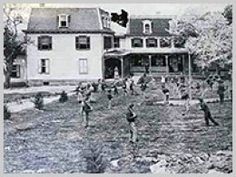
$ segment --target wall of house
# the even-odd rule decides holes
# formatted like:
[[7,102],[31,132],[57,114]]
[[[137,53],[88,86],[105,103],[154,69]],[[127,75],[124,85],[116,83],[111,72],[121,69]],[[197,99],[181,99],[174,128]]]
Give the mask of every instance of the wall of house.
[[[52,37],[52,50],[38,50],[37,43],[38,45],[38,37],[41,34],[27,34],[35,44],[28,45],[27,50],[27,79],[30,85],[34,82],[38,84],[43,81],[57,81],[59,82],[65,80],[93,80],[97,79],[102,78],[102,66],[103,44],[103,38],[102,34],[50,34]],[[80,50],[75,49],[75,37],[79,35],[85,35],[90,36],[90,49]],[[39,60],[45,58],[49,58],[49,74],[39,74]],[[88,58],[88,74],[79,74],[79,58]]]

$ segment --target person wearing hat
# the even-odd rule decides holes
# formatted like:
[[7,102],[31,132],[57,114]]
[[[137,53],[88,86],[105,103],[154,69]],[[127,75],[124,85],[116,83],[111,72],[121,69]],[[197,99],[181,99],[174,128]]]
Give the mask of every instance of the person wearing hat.
[[220,124],[217,122],[212,118],[210,110],[208,106],[204,101],[202,98],[198,98],[198,99],[200,103],[200,107],[201,109],[204,113],[205,120],[206,126],[209,126],[209,120],[213,123],[214,123],[215,126],[217,126]]
[[126,115],[126,118],[129,124],[130,140],[131,143],[135,143],[137,140],[137,130],[135,125],[135,121],[137,117],[136,113],[135,113],[133,108],[134,106],[134,104],[129,104]]

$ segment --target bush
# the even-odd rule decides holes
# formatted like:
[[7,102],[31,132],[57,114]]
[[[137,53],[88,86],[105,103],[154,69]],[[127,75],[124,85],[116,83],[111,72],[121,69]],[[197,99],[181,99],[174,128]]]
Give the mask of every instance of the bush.
[[64,91],[63,90],[60,94],[59,102],[61,102],[62,103],[67,101],[68,100],[68,96],[66,92]]
[[4,106],[4,119],[7,120],[5,119],[10,119],[11,115],[10,111],[9,111],[7,106],[5,104]]
[[97,144],[93,143],[91,144],[87,150],[87,153],[84,154],[84,156],[86,163],[86,173],[104,173],[106,168],[106,164],[102,154],[102,147]]
[[37,93],[34,98],[33,102],[35,106],[36,109],[42,110],[44,105],[43,98],[42,94],[41,93]]

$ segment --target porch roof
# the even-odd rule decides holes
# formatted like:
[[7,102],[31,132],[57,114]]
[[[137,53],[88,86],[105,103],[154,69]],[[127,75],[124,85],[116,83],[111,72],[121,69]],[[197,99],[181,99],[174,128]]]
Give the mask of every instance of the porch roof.
[[150,48],[142,49],[138,49],[134,48],[136,49],[132,49],[131,48],[130,53],[139,54],[173,54],[177,53],[175,54],[182,53],[188,53],[188,49],[184,48]]
[[125,49],[111,49],[107,51],[104,53],[104,57],[119,57],[124,56],[130,54],[173,54],[188,53],[188,50],[185,48],[153,48],[150,48],[146,49],[129,49],[131,50]]
[[109,50],[104,53],[104,57],[117,57],[124,56],[131,53],[129,52],[131,51],[124,49],[112,49],[114,50]]

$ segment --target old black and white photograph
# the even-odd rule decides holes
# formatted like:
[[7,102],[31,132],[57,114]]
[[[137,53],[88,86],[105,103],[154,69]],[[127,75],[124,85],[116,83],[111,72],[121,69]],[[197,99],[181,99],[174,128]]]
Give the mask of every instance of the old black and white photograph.
[[233,29],[233,5],[226,3],[83,3],[18,3],[3,3],[3,97],[3,166],[4,174],[94,174],[98,173],[115,174],[210,174],[217,175],[233,173],[233,142],[232,131],[233,127],[232,112],[233,89],[232,85],[233,71],[232,67]]

